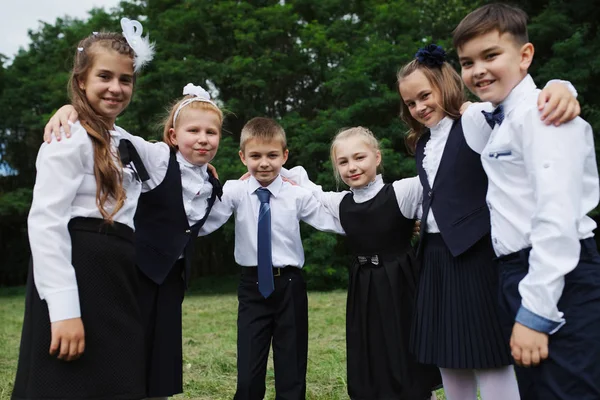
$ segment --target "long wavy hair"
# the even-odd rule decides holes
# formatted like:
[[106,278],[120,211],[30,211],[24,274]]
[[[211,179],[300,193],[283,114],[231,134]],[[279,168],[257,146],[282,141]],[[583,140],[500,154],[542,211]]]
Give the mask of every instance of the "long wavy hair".
[[[439,104],[446,115],[453,119],[460,119],[460,107],[466,101],[466,97],[462,80],[460,76],[448,62],[444,62],[440,67],[430,67],[414,59],[400,69],[397,75],[398,92],[401,81],[419,69],[428,80],[433,89],[437,91],[439,95],[441,104]],[[400,114],[401,118],[409,128],[405,141],[407,147],[410,152],[414,154],[418,140],[422,135],[425,127],[414,118],[413,118],[407,105],[402,100]]]
[[[80,122],[86,130],[92,141],[94,152],[94,174],[96,181],[96,200],[97,206],[102,216],[108,223],[112,223],[114,215],[123,207],[126,195],[123,185],[122,166],[119,160],[111,151],[109,131],[113,128],[108,118],[99,114],[92,108],[87,99],[85,91],[81,89],[79,83],[83,82],[92,68],[98,53],[105,51],[114,51],[126,57],[130,58],[133,66],[134,52],[125,39],[121,34],[108,32],[100,32],[89,36],[80,42],[74,58],[74,63],[68,86],[70,98],[73,106],[79,115]],[[107,203],[110,199],[115,203],[111,210],[107,209]]]

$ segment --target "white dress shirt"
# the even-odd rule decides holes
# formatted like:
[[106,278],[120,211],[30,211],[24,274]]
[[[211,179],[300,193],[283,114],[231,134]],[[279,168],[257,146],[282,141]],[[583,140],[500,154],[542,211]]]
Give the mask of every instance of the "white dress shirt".
[[[297,166],[289,170],[282,169],[282,176],[291,180],[299,185],[312,191],[313,193],[326,208],[331,213],[339,220],[339,207],[341,202],[346,195],[351,192],[356,203],[363,203],[370,200],[376,196],[384,186],[383,178],[379,173],[374,180],[364,187],[340,192],[324,192],[321,186],[315,184],[310,180],[306,171],[302,166]],[[409,178],[398,180],[392,183],[399,208],[403,216],[409,219],[416,218],[418,210],[422,202],[422,198],[423,190],[418,176]]]
[[[586,214],[597,206],[599,199],[599,184],[592,128],[581,117],[558,127],[545,125],[540,119],[537,103],[539,92],[529,74],[515,87],[503,103],[505,117],[503,123],[495,126],[488,140],[484,140],[480,133],[462,125],[469,146],[480,153],[483,165],[489,180],[487,199],[491,217],[493,246],[498,256],[506,255],[532,246],[529,258],[529,272],[518,286],[523,302],[516,318],[533,318],[552,328],[546,333],[554,333],[565,323],[564,315],[556,308],[564,287],[564,276],[578,265],[580,253],[580,240],[592,237],[596,224]],[[481,108],[491,109],[489,103],[470,106],[467,112],[481,115]]]
[[[454,122],[450,117],[446,116],[434,127],[430,128],[430,138],[424,148],[424,156],[422,166],[426,173],[428,182],[430,187],[433,187],[434,182],[447,141],[449,134]],[[435,218],[434,213],[432,208],[430,208],[427,218],[426,225],[426,232],[431,233],[439,233],[440,231]]]
[[[271,193],[270,201],[271,217],[272,259],[274,267],[294,266],[302,267],[304,263],[304,255],[300,233],[299,221],[301,220],[320,230],[329,232],[344,233],[339,220],[326,210],[312,194],[309,190],[284,182],[279,175],[267,188]],[[216,201],[208,217],[199,234],[204,235],[211,233],[224,224],[233,213],[235,213],[235,249],[234,254],[236,262],[242,266],[257,266],[258,211],[260,206],[260,202],[255,192],[261,185],[253,176],[246,180],[231,180],[226,182],[223,188],[222,201]]]
[[[191,163],[185,159],[181,153],[177,152],[176,157],[180,167],[182,187],[182,194],[185,212],[187,216],[189,225],[192,226],[203,218],[206,213],[208,205],[208,200],[212,193],[212,185],[208,179],[207,165],[198,166]],[[131,136],[131,140],[139,154],[141,159],[149,173],[150,179],[143,183],[143,192],[152,190],[162,183],[166,175],[168,167],[171,149],[166,143],[162,142],[151,143],[140,137],[135,136]]]
[[[68,222],[75,217],[85,217],[102,218],[96,203],[96,180],[94,174],[94,153],[91,139],[80,123],[76,122],[71,127],[71,139],[42,144],[36,160],[37,175],[33,193],[33,199],[28,219],[28,231],[33,260],[33,268],[35,284],[41,299],[47,302],[51,322],[81,317],[77,282],[71,258],[71,239],[68,229]],[[133,219],[141,189],[141,184],[135,177],[133,170],[127,167],[123,169],[123,186],[126,192],[126,198],[122,208],[113,216],[113,220],[133,228]],[[118,126],[111,133],[111,150],[117,163],[117,148],[120,138],[132,136]],[[109,199],[104,206],[109,212],[114,206]]]

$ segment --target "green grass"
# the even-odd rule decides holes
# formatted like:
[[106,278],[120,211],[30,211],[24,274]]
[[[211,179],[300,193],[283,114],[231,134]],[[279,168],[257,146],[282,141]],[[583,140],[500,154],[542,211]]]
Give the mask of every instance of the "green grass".
[[[177,396],[173,399],[198,399],[209,400],[232,399],[235,392],[236,376],[236,319],[237,315],[236,278],[221,278],[198,280],[184,301],[183,331],[184,361],[184,394]],[[345,321],[346,291],[332,291],[328,292],[309,292],[309,345],[307,387],[307,400],[327,400],[348,399],[346,391],[345,338]],[[10,398],[16,367],[24,304],[24,289],[0,289],[0,399]],[[274,380],[272,359],[270,359],[267,374],[267,390],[266,399],[274,399]],[[443,391],[438,392],[438,399],[444,400]]]

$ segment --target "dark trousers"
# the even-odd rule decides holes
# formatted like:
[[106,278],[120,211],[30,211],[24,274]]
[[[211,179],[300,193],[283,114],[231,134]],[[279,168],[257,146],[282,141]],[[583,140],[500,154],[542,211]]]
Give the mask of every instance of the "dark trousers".
[[275,290],[266,300],[258,291],[256,268],[243,267],[238,292],[239,307],[238,312],[237,366],[237,389],[234,400],[262,400],[265,394],[265,381],[269,349],[272,341],[275,377],[276,400],[305,400],[308,339],[308,306],[305,282],[299,268],[289,267],[281,269],[281,276],[274,276]]
[[[557,307],[563,313],[566,323],[555,333],[549,336],[549,357],[537,367],[526,368],[515,366],[522,400],[600,400],[600,260],[594,238],[581,240],[581,249],[580,262],[574,270],[565,276],[565,286]],[[500,299],[502,323],[506,336],[510,337],[517,312],[522,303],[518,290],[518,285],[528,272],[528,261],[530,249],[525,249],[498,259],[500,266]]]

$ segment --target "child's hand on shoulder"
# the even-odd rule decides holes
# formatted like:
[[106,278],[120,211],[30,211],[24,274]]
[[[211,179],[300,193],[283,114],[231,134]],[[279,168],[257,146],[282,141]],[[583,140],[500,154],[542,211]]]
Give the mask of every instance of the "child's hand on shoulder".
[[557,126],[570,121],[580,115],[581,110],[580,105],[577,99],[566,84],[558,81],[548,84],[541,92],[538,98],[538,108],[541,112],[541,119],[547,125],[553,124]]
[[212,174],[214,178],[219,179],[218,173],[215,167],[210,163],[207,164],[207,170]]
[[83,353],[85,349],[85,338],[84,327],[81,318],[72,318],[51,323],[51,343],[49,351],[50,355],[54,355],[58,354],[57,358],[64,361],[72,361],[78,359]]
[[44,131],[44,142],[50,143],[55,136],[58,142],[62,138],[61,129],[64,130],[65,135],[68,139],[71,134],[70,129],[70,125],[76,121],[78,117],[78,113],[72,105],[64,105],[53,115],[46,125]]
[[517,365],[527,367],[540,365],[538,364],[547,358],[549,353],[548,346],[549,339],[547,334],[533,330],[519,323],[515,323],[510,340],[511,353]]
[[464,113],[468,108],[468,107],[472,105],[473,103],[469,101],[467,101],[463,103],[460,108],[460,114],[463,115]]

